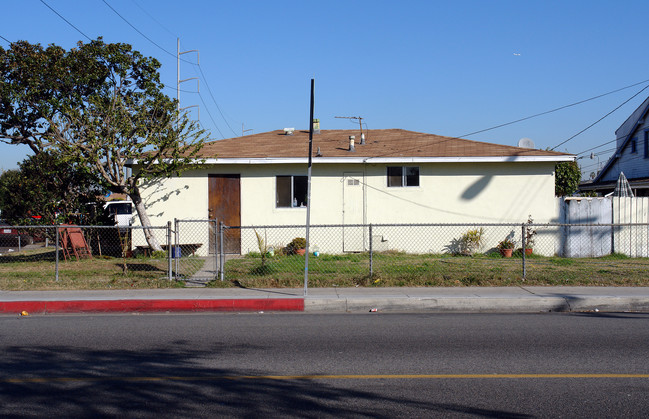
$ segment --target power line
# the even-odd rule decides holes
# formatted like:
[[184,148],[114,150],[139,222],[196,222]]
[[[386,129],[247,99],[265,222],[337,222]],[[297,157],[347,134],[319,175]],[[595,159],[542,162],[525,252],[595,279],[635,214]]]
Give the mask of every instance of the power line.
[[[239,135],[232,129],[224,115],[215,99],[211,89],[203,72],[202,68],[199,63],[197,66],[199,69],[205,83],[208,89],[208,92],[222,117],[224,121],[228,127],[233,133],[236,137],[237,136]],[[215,125],[216,127],[216,122]]]
[[[222,118],[228,127],[233,133],[236,137],[238,135],[231,127],[226,118],[220,107],[216,101],[208,81],[199,63],[189,62],[199,68],[201,76],[207,88],[211,98]],[[155,22],[169,33],[178,38],[178,35],[174,33],[164,25],[156,19],[134,0],[131,1],[137,5],[137,6]],[[214,120],[212,120],[216,128],[220,131],[216,124]],[[207,107],[206,103],[203,104]]]
[[88,36],[69,21],[64,17],[60,14],[43,0],[40,0],[41,2],[42,3],[58,16],[82,35],[91,41],[91,38]]
[[614,109],[593,123],[566,140],[554,147],[549,150],[553,150],[558,147],[568,142],[598,123],[616,111],[631,100],[637,96],[649,87],[649,85],[647,85],[631,97],[622,103]]
[[4,36],[0,35],[0,39],[1,38],[8,43],[11,44],[11,41],[10,41],[6,38]]
[[502,124],[492,127],[484,129],[460,136],[458,138],[462,138],[499,128],[510,125],[530,119],[551,113],[584,103],[630,88],[642,84],[649,82],[649,79],[624,87],[602,94],[586,99],[570,104],[566,105],[547,111]]
[[134,0],[130,0],[141,10],[150,18],[169,33],[170,34],[178,39],[178,35],[174,33],[165,26],[149,13],[148,13],[146,9],[144,8]]
[[215,122],[210,111],[209,112],[209,108],[205,102],[199,91],[198,93],[199,97],[205,108],[212,122],[219,133],[221,135],[222,139],[225,138],[218,126]]
[[[636,150],[635,155],[635,156],[630,157],[626,157],[624,161],[625,163],[632,162],[638,160],[648,160],[649,158],[649,157],[644,157],[644,153],[641,153],[640,150]],[[610,149],[603,151],[605,152],[594,154],[597,156],[603,154],[612,153],[618,151],[617,147]],[[606,160],[608,161],[615,157],[616,156],[612,155]],[[622,157],[623,152],[622,152],[618,158]]]
[[[173,90],[175,93],[177,90],[177,89],[173,87],[169,86],[165,84],[164,84],[163,88]],[[199,93],[196,91],[192,91],[180,89],[180,92],[187,93]]]
[[[649,157],[645,157],[644,153],[640,149],[638,145],[636,145],[636,152],[627,154],[623,161],[624,163],[628,163],[640,160],[645,161],[649,161]],[[620,150],[620,154],[617,158],[621,159],[624,153],[624,149],[621,150],[616,147],[599,152],[594,154],[596,156],[605,155],[603,154],[613,153]],[[615,158],[615,154],[612,154],[611,156],[601,162],[600,166],[597,171],[606,169],[608,163],[611,159]],[[585,169],[597,166],[597,163],[592,163],[588,165],[581,165],[582,169]]]
[[[138,33],[154,45],[160,49],[164,52],[173,57],[178,59],[178,56],[167,50],[158,44],[147,36],[131,23],[111,6],[106,0],[102,0],[109,8]],[[219,106],[215,99],[210,87],[200,65],[184,59],[180,58],[180,62],[181,61],[194,65],[198,67],[201,73],[203,79],[208,89],[208,91],[213,101],[226,124],[236,137],[237,133],[231,128]],[[152,17],[147,13],[153,20],[161,26],[169,31],[166,27]],[[218,127],[212,117],[212,121],[214,124],[216,129],[221,133],[220,129]],[[207,105],[204,103],[205,106],[207,110]],[[136,5],[137,3],[133,0]],[[221,134],[224,139],[225,137]],[[138,5],[138,7],[142,8]]]
[[575,155],[579,155],[584,154],[588,152],[612,143],[617,141],[617,137],[616,139],[606,142],[594,147],[588,149],[578,153]]
[[[599,98],[642,84],[649,82],[649,79],[626,86],[606,93],[602,94],[567,105],[562,106],[551,110],[533,115],[510,122],[474,132],[472,133],[454,137],[449,137],[443,142],[460,139],[478,133],[484,132],[530,119],[536,117],[554,112]],[[419,145],[416,147],[409,148],[401,150],[405,152],[423,148]],[[630,99],[630,100],[649,86],[648,85]],[[378,155],[374,157],[380,157],[383,155]],[[439,145],[437,141],[436,145]],[[563,143],[556,146],[562,145]],[[389,153],[384,154],[388,155]]]
[[[102,0],[105,5],[107,6],[125,22],[133,29],[139,34],[161,50],[171,56],[177,59],[177,55],[167,50],[161,46],[151,39],[138,29],[125,18],[110,5],[106,0]],[[189,63],[194,64],[189,61],[185,60],[181,58],[180,60]]]

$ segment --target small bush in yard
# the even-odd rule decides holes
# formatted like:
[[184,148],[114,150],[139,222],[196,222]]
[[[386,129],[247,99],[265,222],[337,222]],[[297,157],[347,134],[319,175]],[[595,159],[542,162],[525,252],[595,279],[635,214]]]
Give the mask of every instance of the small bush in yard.
[[286,254],[296,254],[298,249],[302,249],[306,248],[306,238],[296,237],[286,246]]

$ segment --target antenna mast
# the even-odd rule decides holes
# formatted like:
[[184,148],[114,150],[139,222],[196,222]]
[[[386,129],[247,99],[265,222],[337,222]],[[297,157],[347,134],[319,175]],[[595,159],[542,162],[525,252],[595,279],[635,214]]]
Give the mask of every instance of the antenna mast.
[[348,117],[342,116],[335,116],[335,118],[345,119],[349,119],[358,120],[359,122],[360,132],[361,136],[363,134],[362,121],[365,118],[363,118],[359,116],[352,116]]

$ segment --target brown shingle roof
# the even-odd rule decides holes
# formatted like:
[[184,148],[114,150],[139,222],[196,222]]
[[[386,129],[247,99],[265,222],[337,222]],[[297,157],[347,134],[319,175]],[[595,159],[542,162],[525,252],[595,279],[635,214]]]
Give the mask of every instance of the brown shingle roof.
[[[566,153],[523,148],[442,136],[399,129],[381,129],[366,131],[366,145],[360,145],[359,130],[321,130],[321,134],[313,134],[313,155],[315,158],[318,147],[323,157],[476,157],[545,156],[566,156]],[[285,135],[283,129],[268,132],[210,142],[205,144],[201,152],[201,158],[305,158],[308,152],[309,132],[296,130],[293,135]],[[355,135],[355,153],[348,151],[350,135]]]

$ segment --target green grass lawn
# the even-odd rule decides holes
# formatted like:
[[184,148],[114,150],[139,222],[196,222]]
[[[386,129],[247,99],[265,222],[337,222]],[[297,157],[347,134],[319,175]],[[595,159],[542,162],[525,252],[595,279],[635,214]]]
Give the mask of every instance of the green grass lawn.
[[184,286],[181,282],[169,281],[167,273],[168,263],[167,258],[117,258],[102,256],[96,256],[90,259],[71,260],[65,261],[61,255],[59,263],[59,279],[56,281],[55,262],[55,253],[53,249],[42,248],[7,254],[0,256],[0,290],[49,290],[86,289],[167,288]]
[[[375,253],[372,262],[371,276],[369,254],[325,255],[309,258],[309,285],[314,287],[391,286],[488,286],[547,285],[630,286],[649,286],[649,259],[613,255],[600,258],[585,258],[573,259],[532,255],[526,258],[526,274],[523,280],[522,257],[502,258],[498,255],[455,256],[434,254]],[[267,260],[265,266],[261,267],[261,259],[258,255],[252,254],[241,258],[229,260],[226,264],[225,277],[230,281],[235,281],[240,285],[254,287],[299,287],[304,283],[304,257],[295,255],[289,256],[277,256]]]
[[[373,254],[371,276],[369,253],[334,255],[323,254],[309,257],[309,287],[400,286],[505,286],[528,285],[649,286],[649,259],[614,255],[598,258],[564,258],[533,255],[526,258],[526,276],[523,280],[522,257],[502,258],[496,254],[465,256],[455,256],[444,254],[412,254],[388,252]],[[90,259],[65,261],[61,258],[59,266],[59,281],[55,280],[55,254],[53,250],[42,248],[7,254],[0,256],[0,290],[110,289],[183,287],[183,281],[168,281],[168,260],[163,257],[114,258],[97,256]],[[221,287],[239,286],[267,288],[284,287],[302,287],[304,279],[304,256],[293,255],[269,257],[263,267],[258,253],[228,260],[225,269],[225,281],[212,281],[208,286]],[[203,258],[180,258],[179,267],[181,279],[190,277],[203,266]]]

